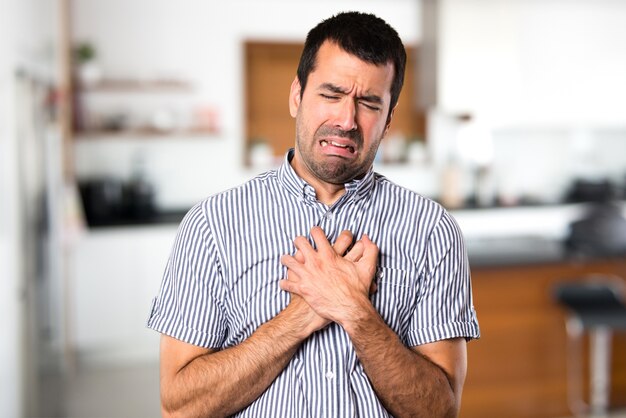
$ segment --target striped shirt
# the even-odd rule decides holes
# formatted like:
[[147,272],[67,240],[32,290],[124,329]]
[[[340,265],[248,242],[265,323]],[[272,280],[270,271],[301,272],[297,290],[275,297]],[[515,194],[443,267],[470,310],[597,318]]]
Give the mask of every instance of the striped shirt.
[[[262,324],[275,316],[289,304],[290,295],[279,288],[279,281],[286,277],[286,268],[279,262],[282,255],[296,253],[293,241],[296,236],[308,236],[313,225],[321,226],[332,243],[342,230],[349,229],[357,239],[364,233],[380,248],[376,277],[377,290],[370,299],[384,320],[407,347],[455,337],[478,338],[479,329],[472,301],[469,267],[461,232],[455,221],[439,204],[395,184],[371,169],[364,178],[346,183],[346,193],[330,207],[319,202],[312,187],[296,175],[289,162],[293,149],[278,169],[267,172],[240,186],[210,197],[191,209],[181,223],[158,296],[154,299],[147,327],[200,347],[223,349],[240,344]],[[378,399],[345,331],[334,323],[310,336],[301,346],[287,366],[259,398],[236,416],[243,417],[390,417]]]

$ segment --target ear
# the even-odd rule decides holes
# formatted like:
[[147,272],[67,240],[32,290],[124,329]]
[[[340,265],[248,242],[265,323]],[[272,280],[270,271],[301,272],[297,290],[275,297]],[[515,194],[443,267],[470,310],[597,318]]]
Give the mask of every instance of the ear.
[[383,133],[383,137],[385,137],[387,134],[390,128],[392,119],[396,108],[397,108],[397,104],[396,104],[393,109],[391,109],[388,117],[386,123],[385,129]]
[[299,82],[297,75],[291,85],[290,93],[289,98],[289,108],[291,116],[295,118],[301,101],[301,86]]

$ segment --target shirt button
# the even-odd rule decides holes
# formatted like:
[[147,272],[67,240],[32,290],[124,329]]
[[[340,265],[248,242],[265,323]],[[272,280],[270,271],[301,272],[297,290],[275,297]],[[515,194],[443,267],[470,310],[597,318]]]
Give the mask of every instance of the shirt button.
[[334,218],[334,213],[329,211],[329,212],[326,213],[325,216],[326,219],[331,220]]
[[325,377],[329,380],[333,379],[335,375],[332,371],[328,371],[327,373],[326,371]]

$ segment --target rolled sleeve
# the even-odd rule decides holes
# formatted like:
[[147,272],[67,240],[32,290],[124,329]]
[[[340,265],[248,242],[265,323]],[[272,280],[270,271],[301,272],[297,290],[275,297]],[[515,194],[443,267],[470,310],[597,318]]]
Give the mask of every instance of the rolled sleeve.
[[414,346],[445,339],[461,337],[468,339],[479,338],[480,334],[476,313],[473,304],[469,264],[463,238],[460,229],[455,221],[445,210],[442,216],[430,235],[427,250],[427,260],[420,285],[417,300],[416,309],[411,321],[406,339],[409,346]]
[[206,209],[202,204],[198,204],[187,213],[180,226],[164,274],[159,293],[153,301],[147,325],[151,329],[188,343],[207,348],[218,348],[223,343],[226,327],[226,318],[222,301],[223,288],[217,248],[207,220]]

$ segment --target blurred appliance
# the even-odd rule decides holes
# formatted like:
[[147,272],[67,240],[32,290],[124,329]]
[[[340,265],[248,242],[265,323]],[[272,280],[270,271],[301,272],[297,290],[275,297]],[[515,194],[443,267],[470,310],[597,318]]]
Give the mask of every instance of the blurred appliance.
[[122,217],[123,213],[124,200],[123,195],[123,183],[118,180],[110,178],[99,178],[78,183],[83,205],[84,212],[88,225],[95,226],[110,224],[117,221]]
[[105,177],[80,181],[79,186],[85,217],[89,226],[103,226],[147,222],[155,216],[154,189],[153,185],[142,178],[135,177],[126,182],[115,178]]
[[566,197],[566,202],[605,202],[616,198],[618,193],[614,184],[607,179],[600,179],[595,181],[584,179],[578,179],[573,182],[568,191]]
[[565,242],[566,247],[569,251],[583,255],[594,256],[606,256],[626,254],[626,220],[622,215],[620,207],[607,201],[606,203],[592,203],[588,208],[586,215],[570,224],[569,232]]

